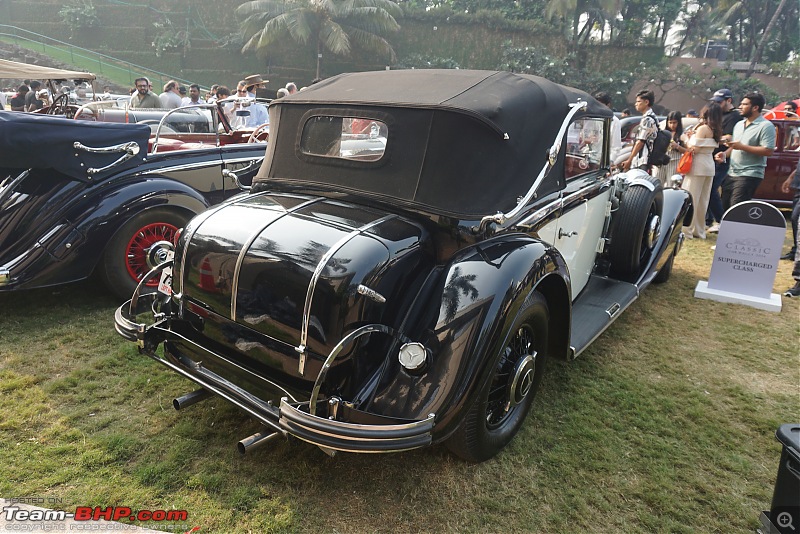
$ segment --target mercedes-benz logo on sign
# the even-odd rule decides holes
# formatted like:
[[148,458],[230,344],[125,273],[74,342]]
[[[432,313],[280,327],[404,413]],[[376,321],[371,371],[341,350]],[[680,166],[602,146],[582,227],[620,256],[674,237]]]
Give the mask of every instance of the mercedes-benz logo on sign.
[[751,207],[748,212],[749,217],[752,219],[759,219],[762,217],[763,213],[762,209],[759,207]]

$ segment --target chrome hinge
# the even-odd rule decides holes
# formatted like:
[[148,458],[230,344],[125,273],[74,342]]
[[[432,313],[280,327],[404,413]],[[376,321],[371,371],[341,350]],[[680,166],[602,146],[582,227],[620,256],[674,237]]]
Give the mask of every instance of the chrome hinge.
[[600,237],[597,244],[596,251],[598,253],[603,253],[607,244],[608,240],[607,238]]

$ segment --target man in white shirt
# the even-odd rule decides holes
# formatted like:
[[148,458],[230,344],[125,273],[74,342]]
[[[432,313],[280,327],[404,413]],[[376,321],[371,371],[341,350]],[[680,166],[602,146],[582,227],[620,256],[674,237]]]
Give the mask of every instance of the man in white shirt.
[[207,102],[200,97],[200,88],[198,84],[191,84],[189,88],[189,96],[183,99],[181,105],[183,106],[204,104]]
[[234,128],[256,128],[261,125],[269,123],[269,117],[267,109],[264,105],[256,102],[253,94],[248,89],[255,89],[248,85],[247,79],[238,82],[236,96],[240,99],[247,99],[244,101],[235,103],[230,111],[229,117]]

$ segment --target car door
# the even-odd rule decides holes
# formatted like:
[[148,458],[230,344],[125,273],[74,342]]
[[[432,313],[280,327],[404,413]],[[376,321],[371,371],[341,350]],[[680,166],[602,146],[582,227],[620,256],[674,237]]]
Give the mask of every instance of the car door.
[[606,159],[605,120],[596,118],[578,120],[571,124],[568,131],[565,155],[565,176],[566,184],[561,194],[562,207],[558,218],[554,223],[554,244],[566,261],[570,274],[573,300],[587,284],[594,267],[600,239],[603,233],[610,193],[609,182],[605,175],[604,163]]

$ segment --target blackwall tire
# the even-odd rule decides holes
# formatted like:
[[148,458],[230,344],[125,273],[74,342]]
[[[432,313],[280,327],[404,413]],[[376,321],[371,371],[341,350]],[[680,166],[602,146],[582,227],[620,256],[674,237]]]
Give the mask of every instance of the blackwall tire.
[[527,299],[500,350],[491,360],[491,375],[485,386],[480,390],[457,431],[446,442],[447,447],[456,455],[470,462],[482,462],[496,455],[507,445],[522,426],[541,383],[546,361],[547,343],[549,324],[549,309],[543,296],[535,291]]
[[[152,245],[160,241],[173,242],[176,231],[186,224],[188,217],[183,213],[165,208],[152,208],[137,214],[123,225],[114,236],[104,252],[100,267],[103,280],[111,292],[123,299],[129,299],[141,279],[150,269],[146,261],[147,249]],[[155,291],[158,278],[150,282],[143,293]]]
[[659,181],[653,177],[654,191],[643,185],[633,185],[624,192],[617,212],[614,218],[614,227],[609,255],[612,272],[616,275],[626,277],[639,274],[650,259],[654,251],[658,235],[661,230],[661,221],[663,201],[663,190]]

